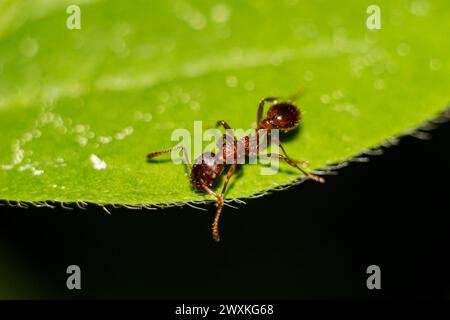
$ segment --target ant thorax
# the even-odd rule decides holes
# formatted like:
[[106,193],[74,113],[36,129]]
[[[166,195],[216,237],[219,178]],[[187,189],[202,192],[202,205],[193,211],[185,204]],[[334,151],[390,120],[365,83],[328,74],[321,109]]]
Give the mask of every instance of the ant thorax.
[[257,129],[254,135],[245,136],[239,139],[234,139],[230,136],[227,138],[224,137],[222,148],[222,152],[218,153],[219,160],[223,161],[223,163],[230,164],[234,163],[241,164],[245,163],[246,158],[249,158],[249,162],[252,163],[251,159],[256,160],[260,152],[266,150],[268,141],[270,141],[271,130],[261,129]]

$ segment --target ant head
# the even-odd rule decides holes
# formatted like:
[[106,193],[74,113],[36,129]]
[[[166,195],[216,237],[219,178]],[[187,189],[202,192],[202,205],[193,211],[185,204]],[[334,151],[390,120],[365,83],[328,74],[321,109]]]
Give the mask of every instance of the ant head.
[[221,174],[224,169],[225,165],[217,160],[220,160],[217,155],[212,152],[206,152],[196,159],[191,171],[191,181],[195,188],[199,190],[204,190],[204,187],[212,187],[214,182]]
[[262,127],[266,129],[277,129],[288,130],[293,129],[299,125],[300,119],[300,112],[298,108],[294,105],[290,103],[277,103],[270,107],[267,113],[267,118],[262,121]]

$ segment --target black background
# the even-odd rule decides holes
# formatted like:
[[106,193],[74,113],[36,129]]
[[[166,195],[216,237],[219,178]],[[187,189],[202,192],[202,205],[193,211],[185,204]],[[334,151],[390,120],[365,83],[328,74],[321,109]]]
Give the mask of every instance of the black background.
[[[258,199],[248,200],[246,205],[238,205],[239,209],[225,208],[221,223],[222,242],[216,243],[211,240],[210,229],[214,208],[205,213],[188,207],[149,211],[135,211],[127,209],[115,209],[110,216],[94,205],[87,210],[0,207],[0,243],[16,257],[13,270],[7,267],[7,257],[0,257],[0,268],[3,272],[2,297],[17,298],[111,298],[204,299],[219,298],[230,299],[358,298],[450,298],[449,227],[450,154],[449,149],[450,123],[445,123],[432,132],[432,140],[424,141],[411,137],[403,137],[399,145],[385,150],[383,156],[371,156],[369,163],[353,163],[341,170],[337,176],[329,176],[325,185],[309,182]],[[82,272],[82,291],[69,291],[66,287],[66,267],[72,264],[80,265]],[[373,263],[381,267],[381,290],[368,290],[366,286],[366,268]]]

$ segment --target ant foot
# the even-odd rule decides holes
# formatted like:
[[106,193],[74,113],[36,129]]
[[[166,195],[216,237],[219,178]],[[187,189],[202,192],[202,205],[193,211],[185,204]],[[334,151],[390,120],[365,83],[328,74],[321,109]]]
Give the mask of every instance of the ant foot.
[[324,182],[325,184],[325,179],[321,177],[314,175],[309,175],[310,178],[315,181],[323,184]]
[[220,237],[218,233],[219,232],[215,233],[213,230],[213,237],[214,241],[219,242],[220,242]]
[[224,202],[224,198],[222,197],[218,197],[216,200],[215,206],[217,207],[222,206],[223,206]]

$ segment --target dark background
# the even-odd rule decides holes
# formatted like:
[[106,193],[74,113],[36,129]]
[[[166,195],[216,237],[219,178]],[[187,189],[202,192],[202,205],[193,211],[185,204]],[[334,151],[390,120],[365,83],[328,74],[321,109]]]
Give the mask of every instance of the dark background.
[[[249,200],[237,210],[226,207],[221,222],[222,243],[214,243],[209,230],[215,209],[205,212],[186,207],[151,211],[135,211],[127,209],[115,209],[110,216],[100,208],[91,205],[88,211],[40,208],[23,209],[5,206],[0,207],[0,267],[2,271],[0,289],[3,298],[207,298],[446,298],[450,298],[450,265],[447,259],[450,247],[449,217],[450,157],[449,147],[450,123],[445,123],[432,132],[432,140],[424,141],[411,137],[402,138],[399,145],[385,150],[383,156],[372,156],[369,163],[353,163],[341,170],[337,176],[329,176],[325,185],[309,182],[257,199]],[[82,272],[82,291],[66,290],[66,267],[72,264],[80,265]],[[372,264],[381,266],[381,291],[366,289],[366,267]]]

